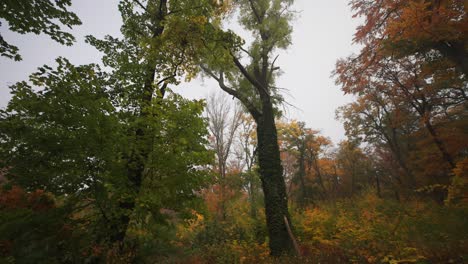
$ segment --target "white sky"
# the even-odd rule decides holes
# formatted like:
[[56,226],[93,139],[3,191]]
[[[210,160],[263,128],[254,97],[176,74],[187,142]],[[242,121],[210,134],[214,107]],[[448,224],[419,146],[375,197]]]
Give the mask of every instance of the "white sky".
[[[352,19],[352,15],[348,5],[348,0],[296,0],[294,9],[301,12],[294,23],[293,44],[286,52],[282,52],[277,62],[284,73],[278,81],[278,86],[283,87],[289,90],[285,95],[287,102],[295,106],[288,108],[287,116],[307,123],[308,127],[321,130],[323,135],[328,136],[336,143],[345,138],[343,127],[335,118],[335,109],[340,106],[350,101],[350,97],[345,97],[330,75],[338,58],[347,56],[358,51],[358,47],[351,44],[354,31],[358,23],[358,19]],[[100,38],[107,34],[115,36],[120,36],[119,30],[121,23],[120,15],[117,8],[118,0],[73,0],[71,10],[77,13],[84,25],[75,28],[72,32],[77,39],[77,43],[70,47],[62,46],[51,40],[47,36],[25,35],[9,32],[3,20],[0,30],[3,37],[10,43],[18,46],[23,57],[22,62],[16,62],[0,56],[0,107],[5,107],[10,97],[8,86],[22,80],[26,80],[28,75],[44,64],[54,65],[54,60],[59,56],[67,57],[74,64],[98,63],[101,56],[94,48],[84,42],[84,36],[90,34]],[[190,98],[205,98],[211,90],[217,89],[217,85],[209,80],[196,80],[189,84],[183,84],[173,90]]]

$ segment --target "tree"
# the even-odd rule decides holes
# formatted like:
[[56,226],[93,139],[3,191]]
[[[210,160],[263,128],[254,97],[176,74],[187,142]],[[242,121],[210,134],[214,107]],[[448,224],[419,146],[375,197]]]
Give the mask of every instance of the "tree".
[[404,177],[396,176],[398,182],[414,187],[417,181],[415,176],[431,166],[427,164],[421,166],[409,161],[424,149],[420,147],[428,143],[418,143],[427,134],[436,148],[443,163],[437,165],[443,172],[438,169],[428,174],[438,179],[438,183],[447,183],[447,177],[455,167],[461,151],[444,135],[446,131],[441,124],[454,124],[466,119],[459,109],[466,109],[467,96],[466,37],[466,5],[460,1],[372,1],[354,0],[351,5],[357,16],[365,17],[365,23],[357,29],[354,42],[364,45],[359,55],[338,61],[336,69],[337,83],[341,85],[344,92],[359,96],[358,101],[341,110],[346,120],[348,133],[357,136],[364,136],[365,141],[384,142],[403,171]]
[[[54,40],[62,44],[71,45],[75,40],[72,34],[62,30],[62,25],[71,28],[74,26],[81,25],[80,19],[72,12],[67,9],[71,4],[71,0],[37,0],[21,1],[7,0],[0,3],[0,18],[5,19],[7,22],[10,30],[21,34],[30,33],[38,34],[43,33],[48,35]],[[18,47],[8,43],[0,33],[0,55],[13,59],[17,61],[21,60]]]
[[0,111],[1,168],[8,168],[6,175],[13,183],[21,186],[29,191],[41,189],[54,194],[82,195],[85,188],[89,190],[97,184],[101,185],[106,171],[117,170],[121,166],[116,162],[120,149],[113,143],[118,141],[122,131],[115,110],[106,91],[108,83],[106,74],[102,73],[97,65],[87,65],[76,67],[64,58],[57,58],[58,68],[54,69],[48,66],[39,67],[39,71],[30,76],[30,82],[23,81],[11,86],[13,96],[6,109]]
[[365,18],[365,23],[357,29],[354,41],[365,45],[362,55],[372,62],[374,56],[379,60],[381,54],[394,54],[398,56],[405,56],[418,53],[429,53],[436,51],[436,56],[441,60],[448,59],[458,71],[468,77],[468,56],[466,30],[468,19],[466,13],[468,9],[464,1],[450,0],[427,0],[419,1],[413,0],[409,1],[403,0],[394,1],[386,0],[371,1],[365,0],[352,0],[351,6],[357,16]]
[[[83,250],[105,238],[112,223],[106,222],[107,216],[113,213],[112,206],[116,201],[110,198],[108,187],[110,183],[120,182],[124,171],[119,156],[125,146],[118,144],[123,134],[123,129],[107,91],[109,82],[106,74],[102,73],[97,65],[74,66],[64,58],[57,58],[57,69],[47,66],[40,67],[38,71],[30,76],[30,80],[17,83],[10,87],[13,95],[6,109],[0,110],[0,167],[7,169],[5,174],[9,181],[7,185],[13,185],[27,193],[42,192],[58,200],[56,207],[44,213],[27,211],[6,211],[4,215],[11,215],[9,219],[19,225],[14,234],[10,233],[11,223],[2,222],[1,236],[12,240],[19,247],[13,254],[19,262],[28,256],[40,257],[50,257],[62,263],[74,250]],[[78,235],[69,248],[60,247],[61,242],[67,244],[68,238],[73,231]],[[50,236],[49,232],[62,234],[56,237]],[[86,215],[85,225],[79,214]],[[42,255],[54,251],[53,256]],[[29,250],[29,254],[21,254],[24,250]],[[84,229],[92,232],[80,232]],[[35,229],[33,233],[26,231]]]
[[[466,82],[451,74],[450,69],[436,69],[432,67],[435,62],[428,56],[418,56],[402,58],[390,57],[366,65],[361,61],[351,59],[339,62],[337,70],[339,74],[338,83],[342,84],[344,91],[360,95],[365,93],[380,97],[382,102],[390,102],[404,109],[410,110],[409,114],[418,117],[421,123],[429,133],[445,161],[453,169],[455,165],[453,154],[448,150],[447,146],[436,129],[434,123],[453,109],[460,107],[466,103],[464,96],[466,88]],[[405,113],[400,110],[400,114]]]
[[319,132],[306,127],[306,123],[293,120],[288,123],[280,123],[279,128],[280,141],[282,141],[282,151],[287,152],[295,158],[295,171],[294,176],[291,180],[291,184],[295,181],[299,181],[300,191],[301,193],[298,200],[300,206],[305,207],[308,201],[313,198],[313,191],[311,188],[311,182],[306,182],[311,180],[312,176],[316,176],[313,183],[317,184],[321,190],[316,192],[323,197],[327,196],[327,191],[320,166],[320,159],[326,147],[331,144],[330,140],[320,135]]
[[250,212],[253,219],[257,219],[257,212],[258,202],[260,195],[260,181],[257,169],[257,144],[255,122],[250,115],[242,113],[241,118],[241,123],[239,128],[237,149],[236,150],[236,156],[242,163],[243,174],[246,184],[247,192],[249,196],[251,208]]
[[214,36],[208,36],[212,41],[207,44],[207,53],[202,65],[204,72],[217,81],[221,89],[238,99],[252,116],[257,125],[258,153],[259,168],[265,200],[265,207],[269,237],[269,243],[271,254],[277,256],[292,251],[293,247],[292,238],[288,232],[288,225],[291,221],[289,216],[286,191],[279,151],[275,121],[278,111],[275,107],[282,100],[274,83],[280,69],[275,65],[277,58],[273,54],[278,49],[286,49],[290,43],[292,29],[289,23],[292,17],[292,12],[288,10],[294,1],[265,0],[257,1],[246,0],[234,2],[233,6],[239,8],[239,22],[245,29],[253,34],[254,40],[248,49],[243,47],[243,41],[233,32],[220,29],[214,32]]
[[[13,97],[6,109],[0,111],[0,167],[7,168],[6,175],[10,184],[18,185],[27,191],[45,190],[61,200],[61,205],[78,221],[82,221],[91,243],[111,249],[117,241],[118,246],[123,246],[116,236],[122,232],[122,216],[132,218],[133,222],[126,222],[125,237],[130,226],[138,225],[144,229],[149,225],[168,225],[163,209],[177,212],[179,218],[190,217],[192,208],[197,208],[200,198],[197,194],[206,183],[208,178],[206,166],[212,162],[211,152],[206,149],[207,125],[202,116],[204,105],[203,101],[191,101],[169,92],[166,100],[154,100],[147,110],[149,115],[143,120],[146,131],[145,139],[149,146],[148,158],[145,162],[145,172],[136,195],[135,188],[127,177],[128,157],[135,143],[132,124],[124,105],[120,106],[112,93],[112,78],[103,72],[95,65],[73,66],[66,60],[59,57],[57,70],[47,66],[41,67],[37,73],[31,75],[30,82],[21,82],[12,86]],[[122,202],[127,201],[131,197],[136,204],[131,210],[122,207]],[[132,236],[131,242],[138,243],[139,237]]]
[[202,43],[199,37],[205,28],[208,19],[214,17],[216,8],[211,1],[206,0],[194,1],[149,0],[145,1],[131,0],[122,0],[118,6],[124,22],[121,29],[123,40],[108,36],[103,41],[90,36],[86,40],[104,53],[103,61],[105,65],[112,68],[113,92],[120,103],[122,114],[125,115],[130,125],[129,132],[132,135],[130,149],[124,158],[126,160],[128,193],[125,200],[120,201],[120,206],[122,214],[118,217],[121,223],[116,227],[113,237],[114,242],[122,244],[130,221],[130,217],[136,206],[135,202],[141,190],[145,172],[150,155],[153,137],[150,130],[152,122],[157,122],[157,116],[164,113],[151,113],[151,109],[163,99],[170,85],[177,85],[184,74],[191,76],[196,70],[200,47]]
[[369,160],[361,148],[360,149],[357,142],[347,141],[340,142],[338,150],[336,154],[337,166],[342,171],[341,184],[345,187],[344,190],[346,195],[351,196],[357,193],[365,186],[373,182],[372,179],[373,179],[370,172]]
[[410,153],[408,146],[408,135],[414,133],[417,127],[414,123],[414,118],[406,106],[392,100],[376,93],[370,93],[360,97],[354,102],[340,108],[337,112],[337,117],[343,121],[347,136],[354,140],[361,140],[374,146],[381,151],[385,149],[389,150],[394,160],[396,160],[399,167],[394,175],[396,180],[396,184],[400,186],[404,184],[406,187],[415,188],[415,181],[414,176],[408,164],[408,160]]
[[213,138],[213,148],[216,154],[221,196],[221,215],[223,220],[226,220],[225,195],[226,189],[226,176],[229,157],[233,154],[231,149],[235,139],[236,133],[241,124],[242,113],[240,107],[236,104],[231,110],[231,104],[227,101],[227,97],[222,94],[211,94],[208,99],[208,102],[206,110],[209,124],[209,129]]

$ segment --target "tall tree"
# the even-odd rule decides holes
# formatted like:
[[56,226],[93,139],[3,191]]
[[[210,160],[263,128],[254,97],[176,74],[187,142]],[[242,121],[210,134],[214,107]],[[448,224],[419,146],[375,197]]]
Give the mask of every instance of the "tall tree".
[[[468,46],[466,35],[467,18],[466,13],[466,2],[453,0],[395,1],[381,0],[377,1],[355,0],[350,3],[357,16],[363,16],[366,20],[357,30],[354,41],[363,45],[360,55],[338,61],[336,71],[338,84],[342,85],[343,91],[359,96],[361,101],[356,108],[366,109],[358,115],[368,114],[364,121],[368,128],[368,132],[379,130],[378,135],[383,137],[389,148],[407,175],[412,174],[405,161],[402,145],[398,141],[398,131],[415,132],[420,129],[427,131],[445,163],[446,176],[456,165],[458,151],[450,145],[441,133],[441,125],[446,120],[454,118],[452,113],[461,108],[466,109],[468,88],[466,63]],[[464,119],[459,114],[455,119]],[[410,175],[409,181],[415,183]],[[382,117],[388,120],[377,120]],[[371,105],[373,110],[368,111]]]
[[408,107],[389,98],[377,93],[369,93],[360,97],[354,102],[339,108],[336,115],[343,121],[347,136],[352,139],[359,140],[373,145],[380,149],[388,149],[399,167],[395,176],[396,184],[400,185],[404,184],[407,187],[415,187],[415,181],[414,176],[408,164],[408,156],[410,155],[408,147],[408,135],[414,133],[417,128],[414,121],[415,119],[411,113],[411,109],[407,109]]
[[205,73],[217,81],[221,89],[238,99],[252,116],[257,124],[258,154],[259,168],[265,200],[265,208],[269,239],[270,252],[274,257],[293,251],[293,239],[290,230],[290,219],[288,208],[286,189],[280,157],[275,120],[279,110],[275,108],[281,100],[277,88],[274,84],[280,68],[276,66],[277,56],[273,55],[279,49],[286,49],[290,43],[292,29],[289,23],[292,17],[292,13],[289,9],[294,1],[264,0],[242,0],[231,3],[239,12],[239,23],[243,28],[252,33],[254,40],[248,48],[244,48],[244,41],[232,31],[228,30],[215,29],[214,34],[208,37],[211,41],[207,41],[207,56],[202,65]]
[[209,96],[206,110],[209,124],[209,129],[213,138],[213,146],[217,159],[217,167],[218,171],[221,196],[221,215],[223,220],[226,220],[225,196],[224,195],[226,191],[226,177],[228,162],[229,159],[232,155],[232,148],[238,128],[241,124],[242,113],[240,107],[236,104],[231,109],[231,105],[227,100],[227,96],[223,94],[218,94],[214,93]]
[[126,156],[127,177],[128,193],[120,203],[121,212],[120,221],[112,238],[114,242],[123,243],[131,214],[135,207],[135,201],[141,190],[143,180],[152,146],[151,122],[159,122],[152,119],[159,114],[150,112],[154,103],[162,100],[169,86],[178,84],[182,75],[186,74],[191,75],[195,68],[194,60],[198,56],[201,43],[199,36],[209,18],[213,17],[215,8],[212,1],[204,0],[194,1],[148,0],[144,1],[132,0],[122,0],[119,5],[123,21],[121,31],[124,39],[119,39],[108,36],[103,40],[99,40],[89,35],[88,41],[104,54],[103,63],[113,69],[114,91],[116,98],[121,104],[122,110],[127,117],[132,126],[129,132],[133,137],[130,149]]
[[353,195],[357,193],[366,185],[372,182],[373,178],[371,176],[369,168],[369,160],[367,156],[359,146],[357,141],[343,141],[338,144],[340,145],[336,154],[337,166],[341,170],[342,174],[342,185],[344,185],[344,190],[346,195]]

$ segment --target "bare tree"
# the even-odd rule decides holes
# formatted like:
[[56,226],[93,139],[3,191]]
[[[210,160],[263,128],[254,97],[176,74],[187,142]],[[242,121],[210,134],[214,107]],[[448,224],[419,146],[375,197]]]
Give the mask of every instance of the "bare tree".
[[236,132],[242,122],[242,110],[238,104],[229,101],[229,98],[223,93],[211,93],[207,100],[207,106],[206,111],[209,122],[209,128],[212,138],[212,147],[215,152],[217,160],[217,169],[219,176],[219,180],[221,195],[221,216],[224,221],[226,218],[225,197],[226,189],[226,181],[227,165],[229,158],[232,153],[231,149],[235,138]]
[[253,219],[257,219],[257,202],[260,190],[260,180],[258,174],[254,171],[254,167],[257,162],[257,147],[256,126],[255,122],[251,116],[242,113],[241,118],[241,122],[237,136],[237,141],[235,145],[235,152],[236,158],[241,164],[240,168],[245,181],[244,183],[244,187],[248,195],[251,208],[250,209],[250,214]]

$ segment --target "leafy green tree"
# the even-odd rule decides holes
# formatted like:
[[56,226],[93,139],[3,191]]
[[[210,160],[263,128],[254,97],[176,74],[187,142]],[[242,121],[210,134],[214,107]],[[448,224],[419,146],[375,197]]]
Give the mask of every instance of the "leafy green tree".
[[93,182],[101,180],[104,172],[120,167],[116,164],[118,149],[116,143],[120,137],[121,127],[117,118],[115,110],[106,91],[107,79],[105,74],[95,65],[88,65],[76,67],[65,59],[59,57],[57,70],[47,66],[40,67],[38,72],[31,75],[29,82],[24,81],[11,86],[13,96],[6,109],[0,110],[1,163],[0,167],[8,168],[7,177],[13,182],[29,190],[42,189],[58,195],[65,194],[76,194],[94,185]]
[[[125,235],[130,227],[144,228],[151,235],[149,224],[167,225],[167,210],[177,213],[179,218],[190,217],[192,209],[200,206],[198,192],[206,183],[209,175],[204,168],[213,160],[213,154],[207,150],[207,125],[202,115],[204,105],[203,101],[190,101],[172,93],[165,99],[155,99],[147,109],[147,115],[138,121],[146,130],[144,141],[150,145],[143,176],[137,193],[133,182],[129,180],[127,172],[134,145],[141,142],[135,141],[133,114],[116,100],[110,85],[115,83],[109,75],[101,72],[97,65],[73,66],[65,59],[59,57],[57,69],[46,66],[41,67],[38,72],[31,75],[29,82],[19,82],[11,87],[13,96],[6,109],[0,110],[0,167],[7,168],[6,174],[11,184],[20,186],[28,191],[45,190],[60,199],[62,207],[76,219],[83,221],[89,243],[108,248],[118,241],[115,236],[120,234],[115,230],[122,230],[123,217],[128,217],[125,227]],[[135,204],[131,211],[121,205],[131,199]],[[140,236],[133,236],[132,241],[140,242]],[[65,212],[62,217],[69,217]]]
[[88,42],[104,53],[103,63],[112,69],[111,77],[114,82],[112,91],[121,108],[121,115],[125,115],[129,125],[128,132],[133,137],[129,137],[129,150],[124,158],[125,162],[128,187],[132,190],[119,202],[122,215],[118,216],[120,223],[116,228],[112,240],[119,243],[123,242],[131,217],[136,205],[136,199],[142,189],[145,172],[148,168],[148,163],[152,155],[153,135],[151,129],[153,124],[148,122],[161,122],[160,117],[166,113],[152,113],[155,104],[161,104],[166,93],[171,85],[178,85],[182,76],[186,73],[188,78],[194,74],[197,66],[196,62],[203,44],[199,36],[204,29],[207,21],[213,16],[214,8],[211,1],[206,0],[192,1],[149,0],[145,1],[129,0],[122,0],[118,6],[124,23],[121,29],[124,38],[118,39],[107,35],[103,41],[90,36],[87,38]]
[[293,240],[288,231],[287,221],[290,223],[286,190],[281,163],[275,122],[275,118],[279,113],[277,107],[282,100],[274,83],[279,69],[275,63],[278,57],[274,55],[277,50],[287,48],[290,44],[292,28],[290,24],[292,13],[289,9],[294,1],[264,0],[255,1],[249,0],[243,0],[230,3],[239,11],[239,23],[243,28],[252,33],[254,39],[249,48],[244,48],[244,41],[232,31],[219,29],[214,25],[215,30],[206,37],[207,51],[206,57],[202,64],[205,73],[217,81],[221,89],[239,100],[253,117],[257,125],[258,153],[259,170],[260,172],[265,200],[266,217],[269,234],[269,244],[272,255],[277,256],[293,251]]
[[[8,0],[0,2],[0,18],[5,19],[7,22],[10,30],[21,34],[30,33],[38,34],[43,33],[48,35],[54,40],[62,44],[71,45],[76,40],[71,33],[62,30],[62,25],[71,28],[74,26],[81,25],[81,21],[76,14],[67,9],[71,4],[71,0],[30,0],[26,1]],[[8,43],[0,33],[0,55],[13,59],[17,61],[21,60],[18,47]]]
[[57,200],[56,205],[49,210],[32,211],[28,206],[13,209],[1,208],[2,218],[7,220],[1,223],[0,236],[14,244],[16,248],[12,253],[18,263],[43,262],[53,263],[70,261],[69,257],[77,258],[76,250],[83,250],[100,241],[108,231],[109,223],[102,224],[112,211],[112,200],[107,186],[109,182],[120,182],[125,172],[119,158],[123,148],[119,143],[124,131],[107,92],[108,78],[96,65],[73,66],[66,59],[57,58],[57,69],[46,66],[40,67],[38,71],[30,76],[29,82],[23,81],[10,87],[13,95],[6,109],[0,110],[0,167],[7,168],[6,175],[9,180],[8,184],[19,186],[28,193],[46,192]]

